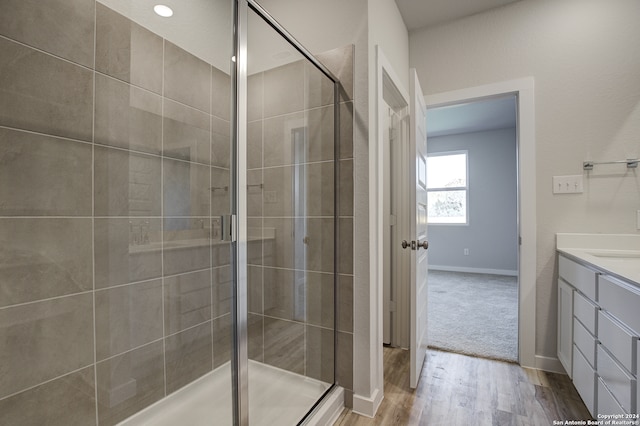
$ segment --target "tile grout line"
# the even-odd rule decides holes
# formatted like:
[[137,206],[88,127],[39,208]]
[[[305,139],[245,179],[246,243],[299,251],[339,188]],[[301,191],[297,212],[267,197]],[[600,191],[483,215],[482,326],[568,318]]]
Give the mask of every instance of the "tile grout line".
[[[214,267],[213,262],[213,252],[210,248],[209,253],[209,286],[210,294],[209,301],[210,305],[209,309],[209,313],[211,320],[210,328],[211,344],[211,354],[210,361],[211,371],[213,371],[215,365],[214,354],[214,323],[214,298],[213,271]],[[213,146],[213,66],[211,63],[209,69],[209,107],[210,111],[209,124],[209,163],[212,167],[214,157]],[[209,217],[208,222],[210,247],[212,246],[213,240],[212,223],[213,225],[213,191],[209,191]],[[210,177],[209,175],[210,188],[213,188],[213,167],[210,168]],[[231,172],[231,161],[229,164],[229,172]],[[229,126],[231,122],[230,119]]]
[[[204,268],[177,274],[167,275],[166,277],[160,276],[127,283],[114,285],[102,288],[95,288],[95,281],[93,289],[72,293],[24,302],[0,307],[0,311],[8,309],[15,308],[38,303],[53,301],[66,298],[107,291],[156,281],[163,280],[163,278],[171,278],[200,273],[211,268],[209,268]],[[212,268],[215,270],[227,267],[229,265],[223,265],[218,267]],[[95,270],[95,263],[94,261],[93,269]],[[93,277],[92,280],[96,281]]]
[[38,303],[53,301],[65,298],[79,296],[89,294],[95,292],[92,288],[84,291],[68,294],[42,299],[31,301],[19,303],[11,305],[5,306],[0,307],[0,312],[4,310],[21,307]]
[[[265,310],[265,272],[264,263],[265,255],[264,232],[265,227],[264,212],[264,190],[261,195],[262,199],[262,215],[261,219],[262,235],[262,242],[263,240],[261,251],[262,258],[261,279],[261,285],[262,303],[261,307],[262,319],[262,362],[266,363],[266,353],[265,349],[266,345],[266,341],[265,337],[266,329],[264,314]],[[264,183],[265,149],[264,138],[265,128],[264,107],[265,95],[264,72],[261,72],[261,97],[260,114],[261,132],[260,137],[261,151],[261,161],[260,165],[261,171],[261,179]]]
[[96,293],[95,242],[95,132],[96,88],[96,74],[95,70],[96,66],[97,46],[97,2],[94,1],[94,25],[93,56],[93,99],[92,122],[92,145],[91,176],[92,182],[91,195],[91,209],[92,213],[91,224],[92,252],[91,260],[92,264],[92,284],[93,312],[93,359],[94,381],[95,415],[96,425],[99,425],[99,408],[97,366],[97,327],[96,304]]
[[213,114],[213,112],[208,112],[197,107],[188,104],[165,95],[163,90],[160,90],[164,93],[159,93],[152,90],[136,84],[132,82],[124,80],[101,71],[95,70],[96,74],[120,83],[128,85],[133,88],[138,89],[146,93],[157,96],[163,100],[167,100],[171,102],[194,111],[201,113],[205,115],[214,117],[217,119],[227,122],[230,122],[224,118],[217,115]]
[[[304,295],[305,302],[304,306],[303,335],[302,347],[303,359],[303,375],[307,377],[307,352],[306,348],[307,336],[307,298],[308,296],[306,279],[305,278]],[[306,66],[303,66],[302,86],[303,104],[305,107],[306,105],[308,93],[307,92],[307,74],[308,70]],[[310,133],[309,116],[309,111],[305,108],[304,112],[305,134]],[[303,197],[305,201],[303,209],[305,213],[307,212],[308,194],[308,183],[304,182],[307,187],[302,189]],[[301,166],[295,164],[292,168],[291,173],[294,181],[296,181],[300,178],[295,178],[296,168]],[[305,264],[308,254],[308,248],[303,248],[303,257],[305,260]],[[297,286],[296,272],[293,275],[293,285],[295,289]],[[309,149],[310,141],[305,139],[305,151]],[[307,153],[305,152],[304,158],[306,161],[307,157]],[[293,310],[295,311],[295,300],[294,302]],[[305,167],[301,167],[306,173]],[[294,225],[294,233],[297,226]],[[292,197],[294,190],[292,187]],[[295,157],[295,154],[291,155]],[[308,233],[305,228],[306,233]],[[303,138],[307,139],[308,137]]]
[[[81,68],[87,71],[94,72],[94,70],[89,66],[78,63],[58,55],[52,53],[35,46],[32,46],[23,42],[14,39],[4,35],[0,34],[0,40],[6,40],[26,48],[33,49],[33,50],[52,58],[60,60],[69,64],[71,64]],[[95,21],[94,17],[94,45],[95,47]],[[95,65],[95,49],[94,51],[94,67]],[[95,18],[95,9],[94,11],[94,16]]]
[[58,135],[51,134],[29,129],[25,129],[17,127],[7,126],[9,125],[0,124],[0,129],[4,129],[18,132],[27,133],[40,136],[51,138],[64,140],[70,142],[74,142],[81,143],[89,145],[95,144],[91,141],[90,141]]
[[[13,393],[0,397],[0,401],[4,401],[14,397],[18,395],[35,389],[39,387],[53,382],[62,378],[79,372],[85,369],[90,368],[93,366],[95,371],[95,365],[89,364],[84,366],[54,377],[46,380],[42,382],[32,385]],[[95,379],[95,372],[94,376]],[[97,405],[97,399],[96,402]]]
[[165,119],[164,115],[165,101],[165,61],[166,41],[164,37],[162,39],[162,75],[161,79],[162,83],[161,92],[161,123],[160,176],[160,194],[161,222],[160,226],[161,242],[161,260],[162,302],[161,308],[162,316],[162,344],[163,366],[163,397],[167,397],[167,377],[166,354],[165,305],[165,280],[164,273],[165,253],[164,247],[165,243],[164,226],[165,219],[164,192],[165,188],[164,169],[165,156],[164,155],[164,124]]

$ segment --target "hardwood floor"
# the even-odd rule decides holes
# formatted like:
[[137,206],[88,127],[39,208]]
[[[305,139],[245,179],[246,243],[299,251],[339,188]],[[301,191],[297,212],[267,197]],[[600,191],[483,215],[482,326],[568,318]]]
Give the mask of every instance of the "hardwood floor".
[[385,390],[385,397],[374,419],[363,417],[346,408],[334,425],[340,426],[377,425],[426,425],[430,426],[473,425],[520,425],[551,426],[554,420],[585,420],[592,419],[567,376],[524,368],[514,364],[439,351],[429,350],[418,389],[409,389],[409,351],[384,347]]

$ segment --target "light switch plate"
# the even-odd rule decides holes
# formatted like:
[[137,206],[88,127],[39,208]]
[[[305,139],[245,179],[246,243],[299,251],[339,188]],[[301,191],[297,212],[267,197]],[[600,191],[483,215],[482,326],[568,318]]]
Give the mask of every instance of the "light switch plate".
[[556,194],[579,193],[583,193],[583,175],[568,175],[564,176],[553,176],[553,193]]

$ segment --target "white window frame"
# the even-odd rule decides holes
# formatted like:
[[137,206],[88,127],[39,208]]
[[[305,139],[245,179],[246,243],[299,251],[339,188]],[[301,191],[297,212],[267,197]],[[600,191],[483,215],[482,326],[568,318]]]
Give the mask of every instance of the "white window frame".
[[448,156],[464,154],[465,158],[466,185],[458,187],[444,187],[430,188],[427,184],[427,198],[431,192],[458,191],[465,190],[465,200],[466,204],[465,213],[465,223],[432,222],[432,217],[428,217],[428,224],[435,226],[469,226],[470,222],[469,217],[470,219],[469,190],[470,185],[469,172],[469,157],[468,150],[456,150],[454,151],[447,151],[428,153],[427,156],[427,160],[432,157]]

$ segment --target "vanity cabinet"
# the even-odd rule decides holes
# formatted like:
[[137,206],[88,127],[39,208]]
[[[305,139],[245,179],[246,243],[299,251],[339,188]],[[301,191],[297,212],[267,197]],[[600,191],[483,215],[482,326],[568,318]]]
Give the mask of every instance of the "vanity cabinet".
[[610,275],[604,270],[599,270],[559,253],[558,306],[558,357],[590,412],[596,418],[600,414],[636,413],[640,406],[640,399],[637,382],[640,365],[640,288]]

